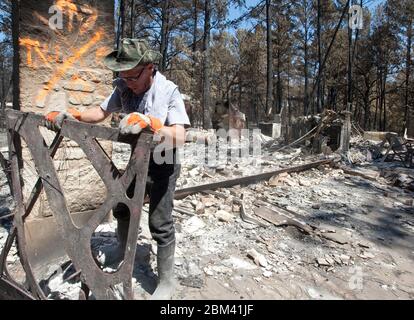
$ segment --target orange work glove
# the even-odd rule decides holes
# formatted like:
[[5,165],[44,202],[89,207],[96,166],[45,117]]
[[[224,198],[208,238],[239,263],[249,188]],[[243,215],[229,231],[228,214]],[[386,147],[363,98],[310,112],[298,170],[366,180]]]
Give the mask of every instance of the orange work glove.
[[119,126],[121,134],[137,134],[141,132],[145,128],[149,127],[154,133],[158,133],[158,131],[164,126],[159,119],[149,115],[147,116],[137,112],[129,114],[122,119]]
[[69,108],[65,111],[53,111],[48,113],[45,117],[48,122],[47,124],[47,128],[56,127],[59,129],[61,128],[64,119],[80,120],[81,116],[81,114],[77,109],[71,108]]

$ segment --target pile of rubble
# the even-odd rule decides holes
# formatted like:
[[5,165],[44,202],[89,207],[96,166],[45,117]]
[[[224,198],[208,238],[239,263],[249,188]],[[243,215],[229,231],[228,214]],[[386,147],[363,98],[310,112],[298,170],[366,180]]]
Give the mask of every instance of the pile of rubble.
[[[334,165],[321,165],[302,172],[281,173],[253,184],[242,184],[194,193],[175,201],[174,217],[176,224],[177,249],[175,267],[178,283],[174,299],[414,299],[414,272],[412,268],[414,232],[413,181],[412,169],[397,168],[395,164],[375,162],[375,157],[369,156],[370,145],[354,140],[347,160],[333,155]],[[192,158],[182,158],[182,172],[177,184],[179,189],[232,179],[299,165],[320,159],[320,155],[310,155],[300,147],[277,151],[265,150],[261,158],[250,156],[250,165],[225,161],[213,165],[199,164]],[[143,210],[133,280],[136,299],[147,299],[156,287],[156,248],[148,229],[148,205]],[[42,283],[50,299],[76,299],[80,288],[79,278],[69,264],[51,267],[51,276]],[[115,241],[116,222],[101,225],[92,239],[102,247]],[[113,158],[118,167],[126,165],[129,155],[128,145],[115,144]],[[184,147],[189,149],[206,148],[205,144],[189,143]],[[6,233],[0,227],[0,242]]]

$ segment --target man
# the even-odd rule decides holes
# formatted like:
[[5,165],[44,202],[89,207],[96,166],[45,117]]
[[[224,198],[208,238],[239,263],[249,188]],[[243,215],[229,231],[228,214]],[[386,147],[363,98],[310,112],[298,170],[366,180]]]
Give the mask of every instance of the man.
[[[175,153],[175,147],[185,144],[185,127],[190,125],[182,98],[177,86],[173,82],[169,81],[156,69],[155,64],[161,59],[161,54],[150,49],[146,41],[142,39],[123,39],[119,49],[109,54],[104,60],[105,65],[110,69],[119,73],[119,77],[114,82],[115,88],[111,95],[99,106],[80,112],[74,109],[69,109],[64,112],[51,112],[45,118],[59,128],[65,118],[74,118],[80,121],[95,123],[101,122],[113,112],[122,112],[128,114],[120,122],[120,133],[138,134],[143,128],[148,128],[161,137],[164,142],[169,143]],[[173,199],[176,183],[180,173],[180,166],[176,161],[175,155],[173,163],[161,163],[151,154],[148,173],[147,192],[150,196],[149,217],[149,226],[152,236],[157,242],[157,262],[159,281],[158,287],[151,298],[156,299],[171,299],[174,288],[174,273],[175,231],[172,217]],[[113,264],[121,261],[126,243],[129,223],[129,212],[119,204],[113,211],[118,224],[117,231],[118,243],[96,259],[103,265]]]

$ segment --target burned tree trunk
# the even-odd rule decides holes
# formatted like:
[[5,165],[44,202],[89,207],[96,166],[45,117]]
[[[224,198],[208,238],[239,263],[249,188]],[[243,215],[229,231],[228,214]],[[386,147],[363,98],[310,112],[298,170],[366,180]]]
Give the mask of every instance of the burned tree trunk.
[[164,72],[166,70],[167,62],[168,39],[169,27],[169,0],[164,0],[162,6],[162,12],[161,16],[162,16],[161,37],[160,51],[162,55],[162,59],[160,67],[160,71]]
[[205,0],[205,13],[203,45],[203,57],[204,55],[203,64],[203,129],[210,129],[212,126],[210,111],[210,43],[211,21],[211,0]]
[[266,111],[268,116],[270,116],[272,109],[272,103],[273,73],[273,68],[272,63],[273,59],[272,52],[272,45],[271,24],[272,26],[271,19],[271,0],[266,0],[266,17],[267,39],[267,76],[266,99]]

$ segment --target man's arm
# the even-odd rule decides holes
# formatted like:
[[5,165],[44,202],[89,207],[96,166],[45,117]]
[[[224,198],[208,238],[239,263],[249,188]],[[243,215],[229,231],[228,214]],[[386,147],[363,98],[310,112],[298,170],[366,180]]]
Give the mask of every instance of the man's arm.
[[184,145],[185,143],[186,130],[185,130],[184,126],[180,125],[174,125],[170,126],[163,126],[158,132],[163,138],[163,140],[165,143],[174,147],[180,147]]
[[86,110],[80,113],[80,121],[90,123],[97,123],[102,121],[106,119],[111,113],[111,112],[104,111],[100,106],[96,106],[94,107]]

